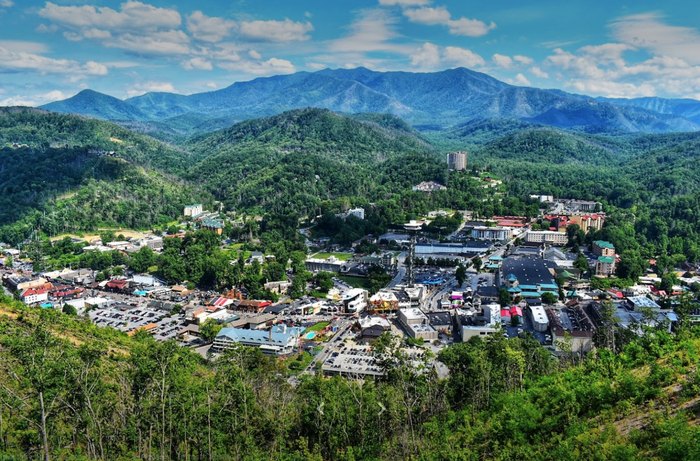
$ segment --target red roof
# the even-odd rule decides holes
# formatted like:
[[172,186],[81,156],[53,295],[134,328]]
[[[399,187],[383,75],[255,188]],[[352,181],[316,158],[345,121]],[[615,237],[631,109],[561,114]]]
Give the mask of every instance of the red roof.
[[126,287],[128,283],[126,280],[120,280],[110,280],[106,285],[107,287],[112,288],[122,289]]
[[501,309],[501,317],[511,317],[510,310],[508,309]]
[[21,293],[22,298],[34,295],[39,295],[43,294],[48,293],[48,288],[30,288]]
[[513,306],[510,308],[510,312],[512,316],[521,316],[522,318],[522,309],[518,306]]

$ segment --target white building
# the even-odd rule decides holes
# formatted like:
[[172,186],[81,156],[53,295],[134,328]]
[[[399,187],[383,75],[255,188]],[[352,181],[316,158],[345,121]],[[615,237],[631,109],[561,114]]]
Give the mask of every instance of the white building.
[[223,351],[231,348],[236,344],[259,348],[264,353],[274,355],[286,355],[293,352],[302,330],[295,327],[288,327],[285,325],[277,325],[272,327],[269,331],[257,330],[252,330],[240,328],[223,328],[216,337],[213,343],[213,349],[217,351]]
[[199,215],[203,213],[203,205],[201,204],[192,204],[194,205],[189,205],[184,207],[184,209],[183,213],[185,217],[193,217]]
[[513,228],[502,227],[476,226],[472,229],[471,234],[472,238],[483,240],[510,240],[513,236]]
[[543,332],[547,331],[549,324],[548,318],[546,313],[544,307],[539,305],[535,305],[533,306],[529,306],[529,311],[533,326],[536,331]]
[[359,219],[364,220],[365,218],[365,212],[364,208],[358,207],[359,208],[354,208],[347,211],[346,215],[347,217],[352,216],[353,216]]
[[553,245],[565,245],[568,243],[568,239],[566,233],[554,231],[533,231],[531,230],[526,233],[525,237],[525,241],[529,243],[547,243]]
[[344,292],[341,299],[343,304],[344,312],[349,313],[361,312],[366,309],[368,300],[368,291],[360,288],[354,288]]
[[466,169],[467,165],[467,153],[459,151],[459,152],[448,153],[447,156],[448,169],[456,171],[461,171]]
[[20,295],[20,299],[26,304],[32,304],[42,302],[48,300],[48,289],[44,288],[30,288],[23,291]]

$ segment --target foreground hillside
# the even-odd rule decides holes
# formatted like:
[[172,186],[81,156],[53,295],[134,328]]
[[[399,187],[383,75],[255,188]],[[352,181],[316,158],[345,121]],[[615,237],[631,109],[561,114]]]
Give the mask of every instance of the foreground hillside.
[[102,225],[141,228],[169,220],[180,214],[183,205],[197,195],[192,188],[169,174],[183,169],[187,155],[145,136],[137,135],[113,124],[94,120],[27,109],[5,109],[0,112],[0,230],[0,241],[15,242],[27,236],[31,229],[39,228],[49,234],[92,229]]
[[[697,421],[700,414],[700,331],[682,330],[675,336],[655,330],[614,352],[602,349],[586,360],[564,355],[558,364],[535,340],[493,338],[486,343],[478,339],[448,348],[439,358],[451,369],[451,378],[441,381],[429,370],[422,372],[399,359],[390,363],[386,380],[360,383],[340,378],[305,377],[297,387],[289,386],[282,373],[282,363],[243,347],[212,363],[171,342],[159,343],[146,335],[126,336],[59,313],[28,309],[6,299],[0,301],[0,458],[18,460],[54,457],[61,459],[243,459],[248,460],[479,459],[557,460],[566,459],[625,460],[692,460],[700,458]],[[381,340],[377,350],[391,355],[391,344]]]

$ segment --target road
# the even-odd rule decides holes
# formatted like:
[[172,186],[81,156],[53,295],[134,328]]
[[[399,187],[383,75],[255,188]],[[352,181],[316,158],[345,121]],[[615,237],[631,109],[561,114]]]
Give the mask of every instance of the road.
[[389,283],[386,288],[392,288],[400,284],[403,280],[406,274],[407,270],[405,264],[406,258],[408,253],[404,251],[404,252],[400,253],[397,259],[397,265],[398,269],[397,273],[393,279]]

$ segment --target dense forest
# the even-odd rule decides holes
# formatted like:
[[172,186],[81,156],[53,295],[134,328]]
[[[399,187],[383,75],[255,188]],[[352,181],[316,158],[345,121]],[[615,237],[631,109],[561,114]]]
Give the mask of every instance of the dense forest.
[[606,337],[618,336],[612,343],[598,337],[599,350],[587,358],[564,352],[558,362],[531,337],[508,340],[494,336],[484,342],[479,338],[447,348],[437,357],[451,369],[449,378],[439,379],[425,356],[417,362],[402,354],[395,339],[381,337],[374,349],[387,373],[385,379],[362,381],[307,375],[294,387],[287,382],[290,359],[273,359],[253,349],[237,348],[212,363],[172,342],[157,342],[144,333],[130,338],[111,329],[98,328],[83,319],[59,313],[29,309],[4,298],[0,303],[0,459],[228,459],[257,460],[452,459],[457,460],[500,459],[694,460],[699,458],[697,418],[698,412],[700,331],[683,327],[674,335],[648,328],[644,337],[626,336],[611,329]]

